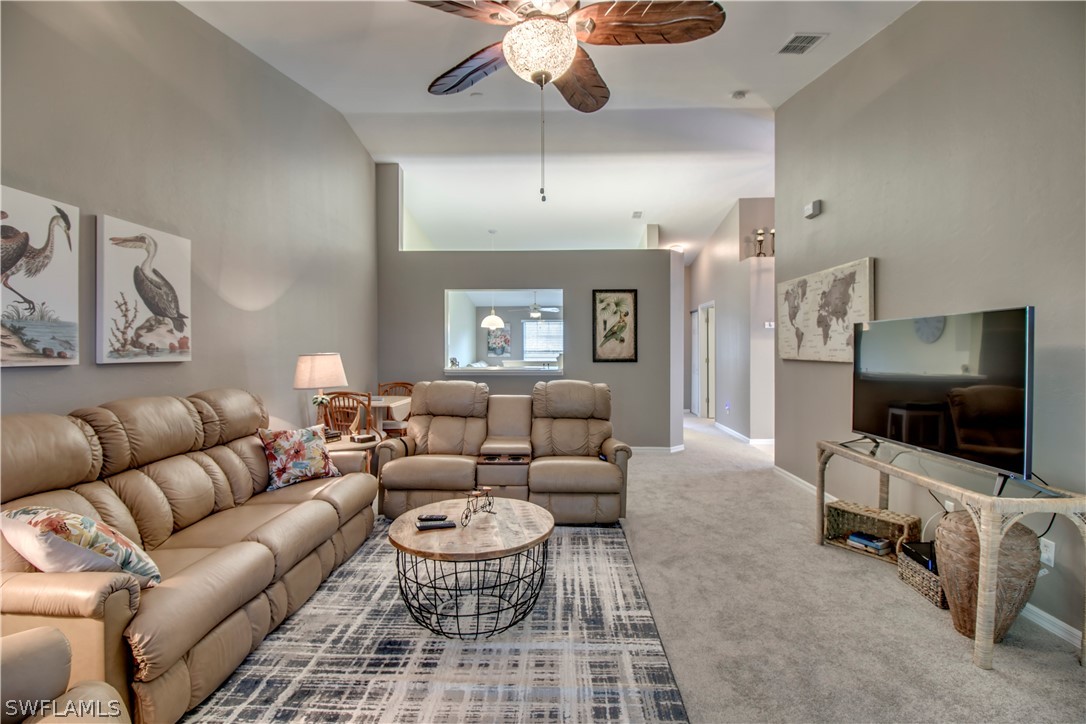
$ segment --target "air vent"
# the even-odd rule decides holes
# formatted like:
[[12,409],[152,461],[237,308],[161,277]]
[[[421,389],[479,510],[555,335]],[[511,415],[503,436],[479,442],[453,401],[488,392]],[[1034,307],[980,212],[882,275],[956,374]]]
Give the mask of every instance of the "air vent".
[[823,39],[828,35],[825,33],[797,33],[777,52],[780,54],[803,54],[809,51]]
[[640,211],[634,211],[631,218],[635,220],[641,219],[644,212]]

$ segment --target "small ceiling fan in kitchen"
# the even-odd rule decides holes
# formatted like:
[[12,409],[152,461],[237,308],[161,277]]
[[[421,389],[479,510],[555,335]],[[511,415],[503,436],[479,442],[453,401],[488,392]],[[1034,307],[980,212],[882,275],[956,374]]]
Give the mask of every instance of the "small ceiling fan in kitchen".
[[548,306],[542,306],[537,303],[537,292],[533,291],[533,303],[529,306],[525,308],[514,308],[517,309],[527,309],[529,312],[529,317],[533,319],[541,318],[543,312],[552,313],[556,313],[561,311],[560,307]]

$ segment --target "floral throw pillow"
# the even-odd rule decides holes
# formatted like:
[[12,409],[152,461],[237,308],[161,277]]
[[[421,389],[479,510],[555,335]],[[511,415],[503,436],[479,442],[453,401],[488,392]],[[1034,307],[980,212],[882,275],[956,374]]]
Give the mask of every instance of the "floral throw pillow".
[[265,452],[269,465],[269,490],[279,489],[301,481],[341,475],[331,460],[321,432],[323,425],[295,430],[274,431],[260,428],[259,434],[264,444]]
[[5,511],[0,518],[0,528],[9,544],[34,567],[45,572],[110,571],[125,571],[138,579],[142,588],[153,587],[161,581],[160,571],[155,563],[138,545],[108,525],[83,515],[44,506],[34,506]]

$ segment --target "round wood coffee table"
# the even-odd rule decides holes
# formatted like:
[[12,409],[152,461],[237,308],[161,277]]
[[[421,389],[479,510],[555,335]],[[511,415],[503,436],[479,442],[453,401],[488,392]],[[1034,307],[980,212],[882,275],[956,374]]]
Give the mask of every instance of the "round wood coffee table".
[[[524,501],[495,498],[492,512],[476,511],[467,526],[460,525],[461,516],[468,502],[467,496],[419,507],[399,516],[389,528],[389,541],[397,550],[397,570],[401,595],[413,619],[425,628],[450,638],[475,639],[500,633],[523,620],[534,607],[545,578],[548,541],[555,527],[552,515],[541,507]],[[456,523],[456,528],[421,531],[416,529],[418,515],[443,514]]]

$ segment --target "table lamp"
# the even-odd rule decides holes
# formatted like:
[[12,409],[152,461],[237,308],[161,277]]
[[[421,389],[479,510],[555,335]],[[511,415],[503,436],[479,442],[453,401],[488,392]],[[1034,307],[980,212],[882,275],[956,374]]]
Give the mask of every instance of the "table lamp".
[[296,366],[293,389],[316,389],[317,393],[313,399],[313,403],[318,409],[318,418],[320,413],[320,407],[328,402],[324,392],[325,387],[342,387],[348,385],[339,353],[314,353],[299,355]]

